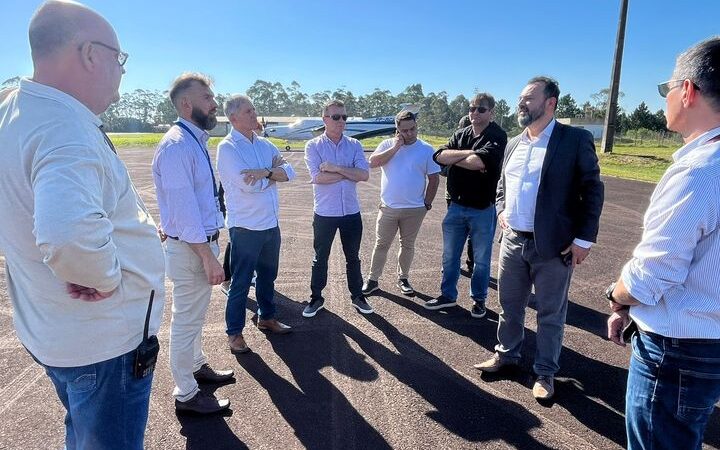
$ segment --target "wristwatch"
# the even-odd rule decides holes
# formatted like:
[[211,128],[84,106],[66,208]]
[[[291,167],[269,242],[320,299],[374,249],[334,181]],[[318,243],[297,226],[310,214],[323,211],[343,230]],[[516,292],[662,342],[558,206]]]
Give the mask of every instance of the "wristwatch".
[[272,175],[272,173],[271,169],[265,168],[267,169],[264,169],[268,171],[268,175],[264,178],[269,179],[270,179]]
[[618,309],[629,309],[629,306],[620,304],[614,299],[613,294],[615,288],[617,283],[615,282],[614,282],[608,286],[605,291],[605,297],[612,303],[619,306],[620,308]]
[[428,210],[428,211],[432,209],[432,204],[430,203],[424,203],[426,210]]

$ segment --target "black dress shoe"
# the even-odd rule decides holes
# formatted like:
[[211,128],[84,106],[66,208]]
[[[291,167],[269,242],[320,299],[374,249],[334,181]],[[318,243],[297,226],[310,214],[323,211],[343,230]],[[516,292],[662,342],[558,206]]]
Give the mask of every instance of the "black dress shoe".
[[194,378],[199,382],[210,383],[221,383],[229,380],[233,378],[234,374],[233,370],[217,370],[213,369],[206,363],[201,366],[201,368],[193,373]]
[[177,411],[194,413],[199,414],[211,414],[223,411],[229,408],[230,403],[228,399],[216,399],[213,395],[198,391],[198,393],[188,401],[182,402],[175,399],[175,407]]

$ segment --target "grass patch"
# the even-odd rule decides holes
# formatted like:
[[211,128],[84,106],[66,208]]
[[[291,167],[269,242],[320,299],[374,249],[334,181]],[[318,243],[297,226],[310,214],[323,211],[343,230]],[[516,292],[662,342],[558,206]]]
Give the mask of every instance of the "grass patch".
[[[672,161],[671,155],[678,148],[674,146],[629,146],[619,145],[614,147],[612,154],[598,153],[602,174],[604,175],[650,182],[657,182]],[[144,147],[153,148],[157,146],[163,135],[162,133],[110,133],[109,135],[116,147]],[[420,137],[435,148],[447,143],[447,137],[421,135]],[[360,140],[366,150],[371,151],[375,149],[379,143],[388,137],[376,137]],[[282,150],[289,144],[282,139],[270,138],[270,141]],[[299,151],[304,148],[304,142],[298,142],[289,143],[292,149]],[[209,141],[209,147],[215,147],[221,141],[222,137],[212,137]]]
[[672,147],[641,147],[615,146],[611,154],[598,153],[600,162],[601,172],[604,175],[650,182],[657,182],[670,164],[672,163],[672,154],[677,149]]

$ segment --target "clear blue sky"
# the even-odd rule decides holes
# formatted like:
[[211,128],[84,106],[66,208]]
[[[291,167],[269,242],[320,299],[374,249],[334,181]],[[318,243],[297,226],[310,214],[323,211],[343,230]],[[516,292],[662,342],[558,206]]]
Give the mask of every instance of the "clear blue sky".
[[[286,86],[295,79],[307,94],[344,87],[357,95],[369,93],[375,88],[387,89],[396,94],[412,83],[422,83],[425,93],[446,91],[451,99],[461,93],[469,97],[476,90],[486,91],[513,104],[528,77],[545,73],[558,79],[562,93],[571,93],[580,105],[594,93],[609,85],[620,0],[555,0],[381,1],[211,0],[205,1],[89,0],[85,3],[98,11],[114,25],[124,50],[131,54],[121,88],[123,92],[141,88],[165,90],[174,77],[184,71],[202,71],[214,77],[218,93],[243,92],[257,79],[280,82]],[[719,32],[720,0],[630,0],[621,89],[626,94],[620,105],[632,111],[643,99],[653,111],[665,106],[657,94],[656,84],[669,78],[677,54],[690,45]],[[36,0],[2,0],[0,7],[0,82],[13,76],[32,74],[26,28],[32,13],[41,2]]]

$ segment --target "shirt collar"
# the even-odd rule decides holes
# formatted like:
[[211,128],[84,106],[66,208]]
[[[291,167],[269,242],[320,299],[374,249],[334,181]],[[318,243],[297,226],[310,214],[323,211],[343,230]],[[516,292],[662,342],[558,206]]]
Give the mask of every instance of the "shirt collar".
[[[326,141],[334,146],[336,145],[327,135],[325,132],[321,135],[322,137],[322,139],[326,140]],[[346,137],[343,132],[342,136],[341,134],[341,139],[338,141],[337,146],[340,146],[346,138]]]
[[20,81],[20,90],[31,95],[56,101],[66,106],[82,117],[87,119],[96,126],[102,125],[102,121],[91,111],[83,104],[74,97],[64,92],[57,89],[34,81],[28,78],[22,78]]
[[705,144],[710,140],[720,135],[720,126],[711,129],[702,134],[676,151],[672,156],[674,161],[678,161],[680,159],[685,156],[693,150]]
[[208,143],[207,142],[209,138],[209,133],[205,130],[203,130],[193,123],[189,121],[182,118],[178,118],[178,121],[186,125],[191,130],[194,135],[204,143]]
[[[554,129],[557,120],[553,117],[546,127],[542,131],[537,137],[536,141],[547,137],[548,141]],[[527,141],[531,141],[531,140],[528,134],[527,127],[523,132],[522,136],[522,140]]]
[[250,144],[254,143],[257,137],[256,133],[253,130],[253,141],[249,140],[246,136],[234,128],[232,128],[231,132],[231,136],[234,141],[238,142],[242,142]]

